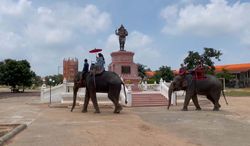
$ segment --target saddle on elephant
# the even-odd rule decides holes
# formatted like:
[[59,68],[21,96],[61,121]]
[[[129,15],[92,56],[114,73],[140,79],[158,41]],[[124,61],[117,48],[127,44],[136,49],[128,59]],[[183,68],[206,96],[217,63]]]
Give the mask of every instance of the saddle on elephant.
[[97,64],[93,64],[92,62],[90,69],[90,71],[91,75],[95,75],[93,76],[101,74],[105,71],[103,66]]

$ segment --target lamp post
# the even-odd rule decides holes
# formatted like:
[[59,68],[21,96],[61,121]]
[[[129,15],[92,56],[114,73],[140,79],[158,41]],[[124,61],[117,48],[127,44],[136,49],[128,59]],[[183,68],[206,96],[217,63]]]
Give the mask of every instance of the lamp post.
[[50,89],[50,105],[51,103],[51,85],[52,79],[50,77],[49,81]]
[[63,66],[58,66],[58,76],[60,73],[60,68]]
[[51,87],[52,81],[54,84],[55,81],[50,78],[49,80],[50,90],[50,105],[51,103]]

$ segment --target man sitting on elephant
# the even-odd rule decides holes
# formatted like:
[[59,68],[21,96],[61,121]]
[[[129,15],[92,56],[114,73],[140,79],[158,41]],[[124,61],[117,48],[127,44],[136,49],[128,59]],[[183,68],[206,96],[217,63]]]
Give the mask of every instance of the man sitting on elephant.
[[187,68],[182,64],[181,63],[181,68],[179,70],[179,75],[185,75],[187,72]]
[[82,72],[82,78],[85,72],[86,74],[89,70],[89,67],[88,60],[86,59],[84,59],[84,66]]
[[194,69],[195,76],[194,79],[199,80],[206,78],[205,77],[205,68],[203,64],[203,59],[200,59],[198,66]]

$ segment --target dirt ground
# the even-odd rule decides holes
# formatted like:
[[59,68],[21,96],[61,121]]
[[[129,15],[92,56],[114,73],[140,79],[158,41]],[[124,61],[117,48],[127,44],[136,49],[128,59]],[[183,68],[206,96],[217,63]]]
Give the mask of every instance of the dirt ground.
[[179,110],[183,107],[181,103],[176,106],[172,106],[169,111],[164,107],[156,107],[124,108],[121,114],[113,114],[113,108],[110,106],[100,106],[101,114],[94,114],[91,105],[88,113],[81,113],[80,107],[76,108],[74,112],[70,112],[68,108],[49,108],[47,104],[41,104],[39,100],[39,96],[24,96],[18,97],[4,98],[0,99],[0,124],[19,124],[26,123],[28,127],[4,145],[17,146],[97,146],[185,146],[250,146],[250,107],[250,97],[228,97],[229,106],[226,106],[224,100],[221,99],[222,110],[217,112],[212,111],[212,106],[205,98],[199,98],[202,107],[202,111],[195,111],[193,106],[189,106],[189,111],[185,112]]

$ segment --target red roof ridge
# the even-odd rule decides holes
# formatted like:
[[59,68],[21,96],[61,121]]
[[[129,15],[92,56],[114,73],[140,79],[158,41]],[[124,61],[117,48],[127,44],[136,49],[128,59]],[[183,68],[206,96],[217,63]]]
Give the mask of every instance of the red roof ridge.
[[215,66],[216,72],[219,72],[223,70],[221,69],[224,69],[230,71],[240,71],[238,72],[243,71],[245,71],[250,70],[250,63],[243,63],[241,64],[233,64],[221,65],[217,65]]

